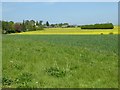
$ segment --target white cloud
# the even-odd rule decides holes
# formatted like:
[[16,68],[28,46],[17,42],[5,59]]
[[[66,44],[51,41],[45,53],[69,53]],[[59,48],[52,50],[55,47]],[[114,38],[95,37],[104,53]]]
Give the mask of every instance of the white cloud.
[[119,2],[119,0],[0,0],[3,2]]

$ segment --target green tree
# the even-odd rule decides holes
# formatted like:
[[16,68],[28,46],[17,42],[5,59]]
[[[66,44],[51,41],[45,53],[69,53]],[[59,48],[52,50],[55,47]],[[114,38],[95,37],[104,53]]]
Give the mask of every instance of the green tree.
[[30,27],[29,22],[29,20],[28,20],[24,21],[24,22],[26,29],[26,31],[29,31]]
[[26,31],[26,27],[25,22],[23,19],[22,26],[22,31],[25,32]]
[[9,31],[9,23],[6,21],[2,21],[2,32],[4,33],[8,33]]
[[30,23],[33,27],[35,25],[35,21],[34,20],[30,20],[29,24]]
[[61,23],[60,22],[59,27],[62,27],[63,24]]
[[68,23],[64,23],[63,25],[70,25]]
[[12,21],[8,22],[9,26],[8,24],[9,30],[14,31],[14,23],[15,22]]
[[37,20],[36,22],[36,26],[39,26],[39,24]]
[[43,30],[44,27],[42,23],[44,22],[41,20],[39,22],[39,30]]
[[42,25],[43,21],[39,21],[39,25]]
[[47,20],[46,25],[47,26],[49,26],[49,22]]

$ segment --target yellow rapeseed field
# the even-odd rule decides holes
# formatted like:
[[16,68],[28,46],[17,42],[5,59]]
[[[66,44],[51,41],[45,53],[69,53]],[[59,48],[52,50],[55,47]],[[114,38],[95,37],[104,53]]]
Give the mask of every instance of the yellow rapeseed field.
[[107,30],[101,29],[92,30],[88,29],[90,30],[85,29],[75,28],[45,28],[44,30],[32,31],[17,33],[18,34],[25,34],[29,35],[34,34],[39,34],[43,35],[52,34],[65,34],[68,35],[66,34],[70,35],[68,34],[73,35],[71,34],[75,35],[73,34],[77,35],[81,34],[82,35],[86,34],[84,35],[89,34],[90,35],[91,33],[91,35],[95,34],[99,35],[100,34],[118,34],[118,26],[115,26],[114,29],[105,29]]

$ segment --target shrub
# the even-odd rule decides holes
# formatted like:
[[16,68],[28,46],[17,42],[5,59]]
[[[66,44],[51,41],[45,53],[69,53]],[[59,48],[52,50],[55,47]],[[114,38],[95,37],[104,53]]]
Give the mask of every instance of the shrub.
[[5,34],[15,33],[15,30],[2,30],[2,33]]

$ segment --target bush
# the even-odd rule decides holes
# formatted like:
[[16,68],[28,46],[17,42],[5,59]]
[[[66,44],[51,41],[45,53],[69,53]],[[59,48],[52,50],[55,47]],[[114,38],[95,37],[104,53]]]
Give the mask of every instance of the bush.
[[15,33],[15,30],[3,30],[2,33],[5,34]]
[[20,30],[16,30],[17,33],[20,33],[22,31]]
[[99,24],[89,25],[85,25],[81,26],[81,29],[113,29],[114,27],[112,23],[105,23],[103,24]]

